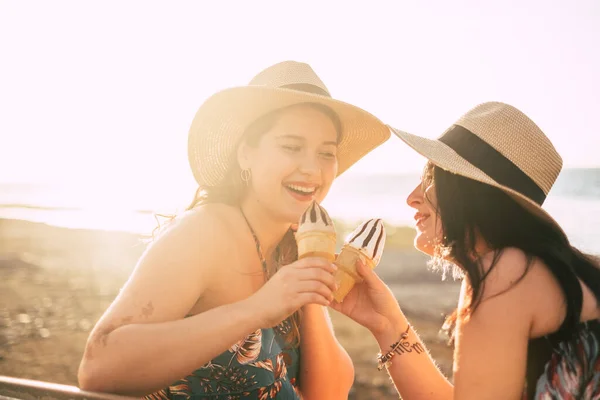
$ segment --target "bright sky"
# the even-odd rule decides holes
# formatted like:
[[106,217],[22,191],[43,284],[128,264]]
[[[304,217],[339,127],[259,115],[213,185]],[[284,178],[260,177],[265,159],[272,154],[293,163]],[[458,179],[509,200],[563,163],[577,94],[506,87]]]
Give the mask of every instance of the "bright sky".
[[[434,138],[471,107],[483,101],[497,100],[511,103],[526,112],[546,132],[570,167],[600,166],[600,4],[599,0],[481,1],[304,1],[300,2],[262,1],[4,1],[0,2],[0,182],[14,181],[119,184],[194,186],[186,156],[187,131],[198,107],[211,93],[226,87],[246,84],[256,72],[276,62],[291,59],[310,63],[336,97],[363,107],[395,127]],[[424,162],[394,136],[390,141],[357,164],[350,173],[413,172],[421,169]]]

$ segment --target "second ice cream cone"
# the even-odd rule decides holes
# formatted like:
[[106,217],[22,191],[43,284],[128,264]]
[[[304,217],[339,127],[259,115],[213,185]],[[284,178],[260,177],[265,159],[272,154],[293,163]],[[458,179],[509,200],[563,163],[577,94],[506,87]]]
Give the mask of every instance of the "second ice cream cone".
[[338,268],[334,275],[335,281],[338,288],[333,294],[336,301],[341,302],[355,285],[357,283],[362,282],[362,277],[361,279],[356,270],[356,262],[359,260],[372,269],[375,268],[375,264],[371,258],[363,252],[349,245],[345,245],[335,261]]
[[368,268],[373,269],[378,265],[382,254],[386,236],[383,222],[379,219],[371,219],[358,226],[349,236],[335,262],[338,268],[335,274],[335,278],[338,288],[334,293],[334,299],[341,303],[357,282],[361,282],[362,278],[358,274],[356,270],[356,264],[358,260],[365,264]]

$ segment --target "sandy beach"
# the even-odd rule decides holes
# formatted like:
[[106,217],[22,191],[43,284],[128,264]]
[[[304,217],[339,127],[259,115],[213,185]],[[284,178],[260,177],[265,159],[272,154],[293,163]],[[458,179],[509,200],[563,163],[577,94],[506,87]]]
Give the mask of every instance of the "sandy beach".
[[[117,294],[146,245],[138,235],[116,232],[68,229],[24,221],[0,219],[0,375],[77,385],[76,372],[89,331]],[[441,282],[440,276],[427,270],[426,258],[411,248],[411,230],[403,227],[390,235],[384,256],[376,272],[391,286],[406,314],[426,342],[444,373],[451,374],[451,350],[439,334],[443,314],[454,308],[458,291],[458,284],[454,282]],[[398,398],[386,374],[376,370],[375,356],[378,351],[377,345],[366,330],[344,316],[331,311],[336,334],[355,362],[356,376],[350,399]]]

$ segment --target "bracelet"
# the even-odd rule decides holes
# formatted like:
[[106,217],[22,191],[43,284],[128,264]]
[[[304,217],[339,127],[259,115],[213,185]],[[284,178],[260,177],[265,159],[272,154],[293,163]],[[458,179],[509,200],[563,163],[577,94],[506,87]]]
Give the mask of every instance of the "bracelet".
[[383,354],[379,353],[377,357],[378,365],[377,369],[380,371],[385,367],[389,367],[392,363],[391,364],[391,359],[397,354],[401,355],[404,353],[409,353],[414,351],[418,354],[424,351],[424,350],[421,344],[417,342],[412,344],[407,341],[408,335],[411,326],[412,325],[408,324],[406,331],[401,334],[399,341],[391,345],[391,349],[387,353]]

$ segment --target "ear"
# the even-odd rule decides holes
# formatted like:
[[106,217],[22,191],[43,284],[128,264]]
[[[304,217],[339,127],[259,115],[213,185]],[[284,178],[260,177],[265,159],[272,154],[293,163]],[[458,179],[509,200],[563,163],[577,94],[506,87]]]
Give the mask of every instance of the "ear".
[[250,146],[248,146],[246,142],[242,141],[238,147],[237,150],[237,158],[238,164],[242,170],[250,168],[251,150]]

